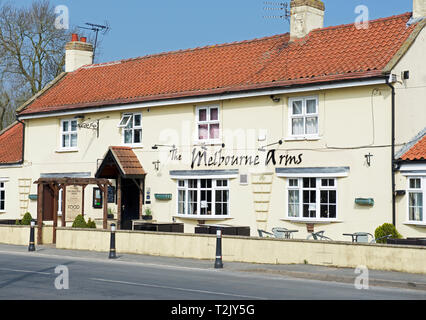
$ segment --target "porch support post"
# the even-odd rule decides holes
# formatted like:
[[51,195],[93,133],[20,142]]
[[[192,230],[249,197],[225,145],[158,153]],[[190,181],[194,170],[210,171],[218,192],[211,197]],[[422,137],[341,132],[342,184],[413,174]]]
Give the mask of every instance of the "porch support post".
[[66,189],[67,185],[65,184],[63,184],[62,189],[63,189],[62,200],[62,214],[61,221],[62,227],[65,227],[66,225],[66,206]]
[[117,183],[117,228],[118,230],[121,229],[122,208],[122,204],[121,206],[122,200],[122,180],[121,176],[118,176]]
[[140,179],[139,181],[140,185],[139,192],[140,190],[139,205],[139,209],[140,215],[139,213],[139,218],[142,219],[143,213],[143,195],[144,197],[143,188],[143,183],[144,185],[143,179]]
[[103,210],[104,220],[103,225],[104,229],[107,229],[107,225],[108,211],[108,185],[105,184],[104,186],[103,195]]
[[38,227],[37,238],[37,244],[41,244],[42,242],[42,219],[43,201],[43,197],[44,185],[42,184],[38,184],[38,188],[37,207],[37,223]]
[[53,244],[56,244],[56,234],[57,222],[58,202],[58,198],[59,188],[57,184],[53,184],[55,185],[51,185],[54,193],[53,213]]
[[81,210],[83,218],[84,216],[84,211],[85,195],[85,189],[87,185],[83,185],[81,186],[82,188],[82,204],[81,208],[82,208]]

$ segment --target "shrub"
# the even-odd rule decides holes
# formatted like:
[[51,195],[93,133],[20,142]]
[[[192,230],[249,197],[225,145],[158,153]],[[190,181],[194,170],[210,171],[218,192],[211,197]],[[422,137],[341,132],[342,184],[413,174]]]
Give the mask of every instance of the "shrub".
[[95,221],[92,221],[89,217],[88,223],[87,221],[87,226],[88,228],[92,228],[96,229],[96,225]]
[[19,219],[18,218],[15,222],[15,225],[21,225],[21,223]]
[[81,215],[77,215],[72,225],[73,228],[86,228],[88,227],[86,221],[85,221],[83,216]]
[[27,211],[24,215],[23,219],[21,221],[21,225],[30,225],[32,218],[31,214],[28,212]]
[[152,212],[150,208],[146,208],[145,211],[145,215],[147,216],[151,216],[152,214]]
[[[393,224],[388,223],[384,223],[383,225],[376,228],[375,233],[375,238],[378,239],[385,236],[390,235],[392,239],[401,239],[402,235],[398,232]],[[377,241],[379,243],[386,243],[386,238],[382,239]]]

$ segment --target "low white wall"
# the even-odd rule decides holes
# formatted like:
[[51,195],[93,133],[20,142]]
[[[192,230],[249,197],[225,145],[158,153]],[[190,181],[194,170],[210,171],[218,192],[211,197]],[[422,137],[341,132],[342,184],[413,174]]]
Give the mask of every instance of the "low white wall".
[[[30,233],[30,226],[8,225],[0,225],[0,243],[6,244],[21,245],[29,245]],[[42,229],[42,244],[53,244],[53,227],[45,226]],[[37,245],[38,228],[35,226],[35,241]]]
[[[361,266],[365,266],[370,269],[384,270],[426,274],[426,247],[374,244],[355,244],[348,242],[330,242],[299,240],[286,240],[267,238],[223,236],[222,243],[223,261],[274,264],[306,264],[354,268]],[[116,231],[116,247],[117,253],[145,254],[150,255],[200,259],[215,259],[216,249],[216,235],[209,235],[131,231]],[[101,251],[108,252],[110,247],[110,232],[105,230],[58,228],[56,248]]]

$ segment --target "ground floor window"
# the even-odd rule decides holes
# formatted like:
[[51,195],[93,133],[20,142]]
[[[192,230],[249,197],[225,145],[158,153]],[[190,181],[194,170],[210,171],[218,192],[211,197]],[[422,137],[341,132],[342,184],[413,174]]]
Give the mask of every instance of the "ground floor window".
[[425,193],[426,178],[422,178],[409,178],[408,195],[408,207],[409,221],[414,222],[426,222],[426,219],[424,219],[423,209],[424,207]]
[[190,179],[186,180],[178,180],[178,215],[199,216],[203,216],[207,215],[212,216],[222,216],[229,215],[229,181],[225,179]]
[[5,184],[4,182],[0,182],[0,212],[5,211],[5,192],[6,194],[5,188]]
[[288,218],[319,219],[333,219],[337,218],[337,198],[336,179],[324,178],[290,178],[288,181]]

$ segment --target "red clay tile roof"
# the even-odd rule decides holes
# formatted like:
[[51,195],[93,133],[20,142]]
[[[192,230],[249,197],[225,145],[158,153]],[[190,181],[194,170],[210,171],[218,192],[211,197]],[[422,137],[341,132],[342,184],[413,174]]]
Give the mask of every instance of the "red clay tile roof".
[[0,132],[0,164],[13,164],[18,163],[22,160],[23,156],[22,152],[23,140],[23,124],[17,122],[2,132]]
[[351,79],[359,79],[383,75],[383,70],[415,28],[415,24],[407,27],[407,23],[411,17],[411,13],[371,21],[368,29],[356,29],[354,24],[344,25],[313,30],[307,37],[293,42],[289,42],[289,33],[253,40],[171,52],[102,64],[85,66],[64,76],[48,90],[33,101],[20,114],[27,114],[146,101],[151,101],[171,98],[197,96],[258,89],[317,83],[328,81]]
[[421,139],[412,147],[401,157],[401,160],[407,161],[410,160],[426,160],[426,135],[424,135],[422,139]]

